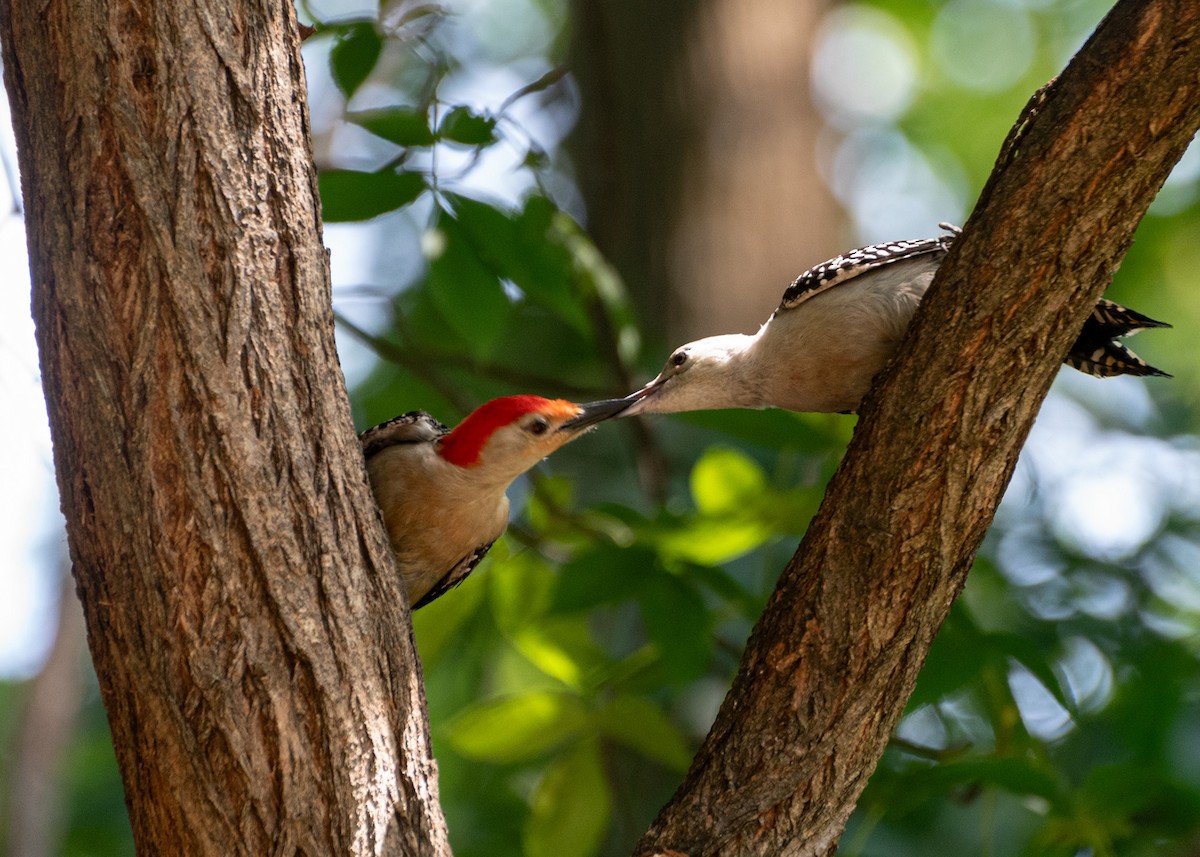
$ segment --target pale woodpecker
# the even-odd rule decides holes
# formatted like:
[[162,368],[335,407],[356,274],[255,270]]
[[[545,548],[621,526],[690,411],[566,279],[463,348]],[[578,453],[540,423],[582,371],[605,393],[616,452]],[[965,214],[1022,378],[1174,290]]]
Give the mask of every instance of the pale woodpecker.
[[[935,238],[890,242],[857,249],[831,259],[801,274],[785,291],[780,305],[756,334],[727,334],[700,339],[675,349],[660,374],[646,386],[622,400],[630,404],[619,416],[726,408],[780,408],[804,412],[854,412],[902,340],[924,294],[959,229],[942,223],[949,233]],[[1166,377],[1115,340],[1146,328],[1169,326],[1102,298],[1088,318],[1064,362],[1083,373],[1103,377],[1123,374]]]
[[510,509],[505,490],[514,480],[552,452],[625,407],[623,402],[604,402],[586,406],[524,394],[492,400],[475,409],[452,431],[425,412],[413,410],[367,430],[360,435],[367,471],[413,609],[426,605],[466,579],[506,528]]

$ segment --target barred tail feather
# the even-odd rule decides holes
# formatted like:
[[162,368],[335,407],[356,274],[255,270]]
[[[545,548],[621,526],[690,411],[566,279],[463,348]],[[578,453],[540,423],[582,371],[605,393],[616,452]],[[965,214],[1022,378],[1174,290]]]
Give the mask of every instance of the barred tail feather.
[[1145,329],[1158,328],[1171,328],[1170,324],[1156,320],[1107,299],[1101,299],[1096,306],[1085,324],[1084,333],[1088,332],[1089,325],[1099,334],[1103,334],[1110,338],[1131,335]]
[[1166,323],[1158,321],[1107,299],[1101,299],[1090,314],[1064,361],[1068,365],[1084,373],[1097,377],[1112,377],[1120,375],[1173,377],[1149,364],[1116,339],[1131,335],[1145,329],[1172,327]]
[[1087,349],[1080,349],[1078,341],[1063,361],[1068,365],[1084,373],[1097,377],[1112,377],[1121,375],[1171,377],[1173,376],[1148,364],[1132,351],[1122,344],[1109,340]]

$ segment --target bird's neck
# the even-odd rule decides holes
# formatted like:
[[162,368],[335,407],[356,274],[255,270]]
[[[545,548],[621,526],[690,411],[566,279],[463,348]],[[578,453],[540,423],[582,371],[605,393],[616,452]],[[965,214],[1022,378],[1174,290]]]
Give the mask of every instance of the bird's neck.
[[761,408],[766,406],[763,395],[765,378],[764,371],[770,367],[762,361],[759,346],[762,330],[753,335],[739,334],[736,348],[731,349],[728,362],[724,373],[725,379],[719,390],[713,390],[713,408]]

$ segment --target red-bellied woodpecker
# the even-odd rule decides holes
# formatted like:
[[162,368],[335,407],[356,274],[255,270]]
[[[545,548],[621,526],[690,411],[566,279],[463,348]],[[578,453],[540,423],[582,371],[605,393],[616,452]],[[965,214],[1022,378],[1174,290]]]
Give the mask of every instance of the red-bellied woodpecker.
[[625,403],[606,402],[583,406],[564,401],[525,395],[496,399],[481,405],[451,431],[424,411],[409,412],[367,430],[360,435],[368,474],[413,609],[426,605],[463,581],[507,527],[509,508],[506,489],[518,476],[595,424],[621,411]]
[[[624,400],[631,404],[620,416],[724,408],[779,408],[809,412],[853,412],[900,343],[931,280],[959,230],[943,223],[949,233],[936,238],[885,243],[850,251],[804,272],[788,287],[778,308],[755,335],[731,334],[704,338],[675,349],[660,375]],[[1122,374],[1167,376],[1114,340],[1147,328],[1171,326],[1102,299],[1090,315],[1064,362],[1085,373],[1105,377]]]

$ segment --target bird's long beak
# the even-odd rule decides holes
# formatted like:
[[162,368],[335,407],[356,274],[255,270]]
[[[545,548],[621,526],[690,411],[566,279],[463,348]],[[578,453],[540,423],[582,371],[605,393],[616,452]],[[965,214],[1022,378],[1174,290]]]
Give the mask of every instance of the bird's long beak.
[[578,431],[592,426],[619,414],[633,403],[634,399],[630,396],[625,398],[605,400],[580,405],[581,410],[579,414],[564,423],[560,426],[559,431]]
[[663,387],[667,380],[659,376],[638,390],[630,394],[620,401],[625,402],[627,406],[617,413],[623,417],[634,416],[642,412],[644,402],[655,395],[657,391]]

